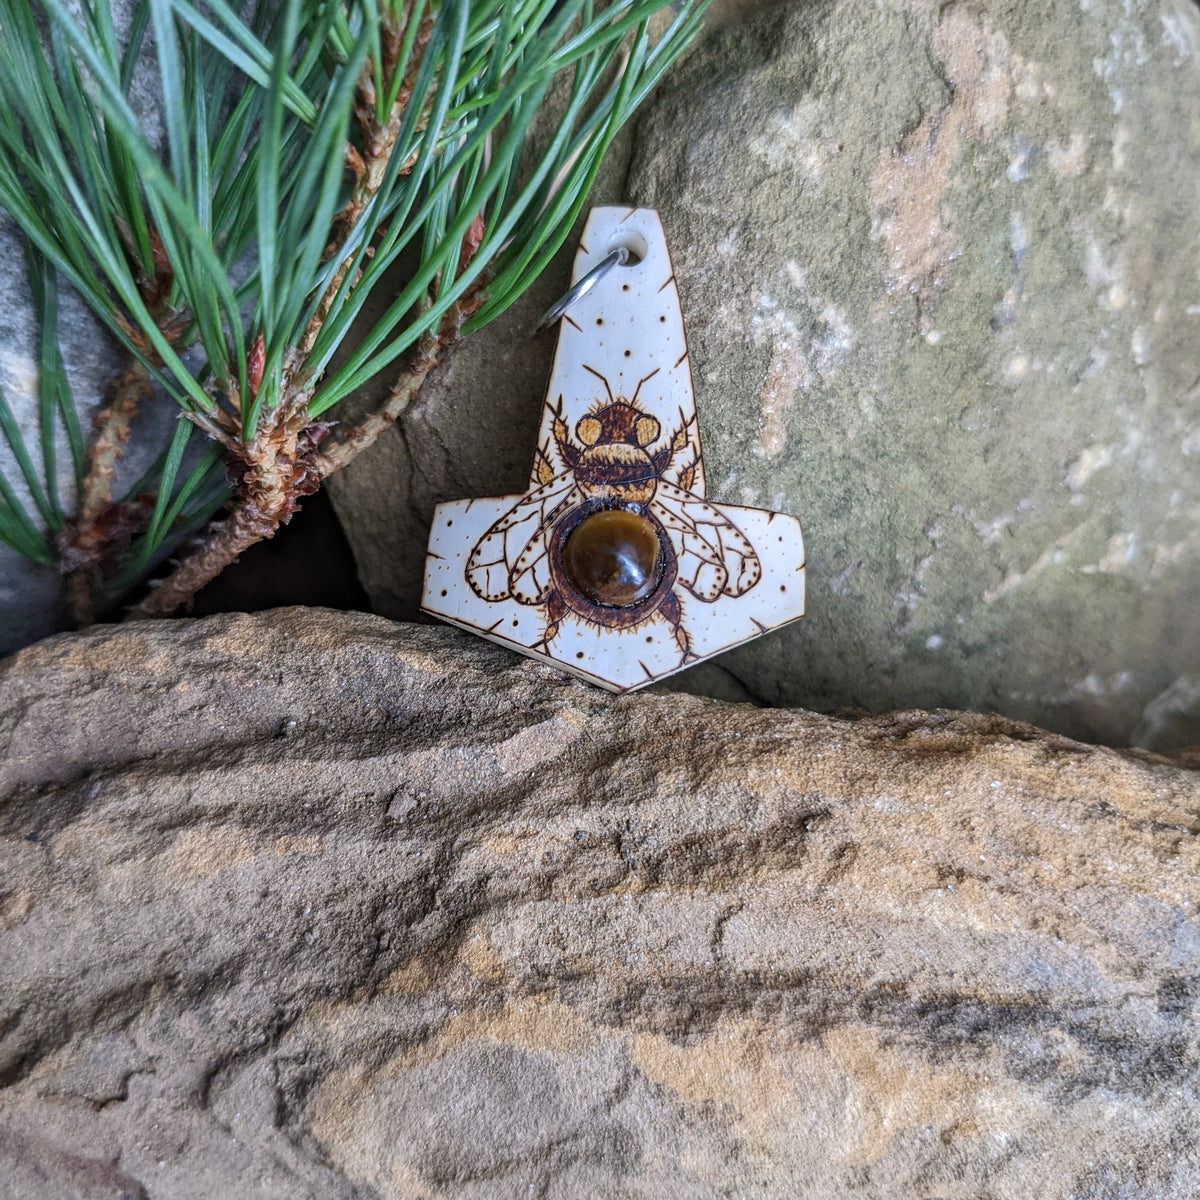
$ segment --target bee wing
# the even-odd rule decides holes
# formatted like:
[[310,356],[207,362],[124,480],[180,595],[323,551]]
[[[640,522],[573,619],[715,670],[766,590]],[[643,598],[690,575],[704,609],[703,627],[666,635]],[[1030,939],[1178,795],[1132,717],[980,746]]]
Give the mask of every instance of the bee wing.
[[701,601],[713,602],[721,595],[740,596],[755,586],[761,576],[761,565],[757,555],[747,538],[726,516],[703,500],[661,479],[650,507],[671,536],[677,552],[678,582]]
[[520,603],[531,605],[543,603],[550,589],[547,537],[554,519],[564,508],[579,502],[582,497],[570,473],[558,476],[523,498],[489,528],[471,552],[466,569],[466,578],[473,591],[483,600],[494,602],[511,597]]

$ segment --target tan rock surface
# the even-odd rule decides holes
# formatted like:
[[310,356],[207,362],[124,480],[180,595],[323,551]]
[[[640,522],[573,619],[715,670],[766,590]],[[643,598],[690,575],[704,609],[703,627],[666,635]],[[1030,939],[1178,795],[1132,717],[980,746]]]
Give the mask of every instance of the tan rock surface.
[[734,706],[674,693],[614,698],[450,630],[397,626],[370,616],[287,611],[100,629],[35,645],[0,670],[0,1197],[821,1197],[1186,1197],[1199,1188],[1196,998],[1200,991],[1199,777],[1164,760],[1097,749],[990,716],[912,712],[848,723],[803,712]]

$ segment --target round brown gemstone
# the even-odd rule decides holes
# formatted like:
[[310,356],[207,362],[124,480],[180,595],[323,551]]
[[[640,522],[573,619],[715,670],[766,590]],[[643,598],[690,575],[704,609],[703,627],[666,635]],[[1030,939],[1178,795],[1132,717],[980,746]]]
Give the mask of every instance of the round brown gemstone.
[[563,568],[569,582],[580,594],[593,603],[615,607],[630,607],[654,592],[661,576],[659,539],[654,525],[642,515],[621,509],[599,511],[585,518],[570,532],[563,550]]

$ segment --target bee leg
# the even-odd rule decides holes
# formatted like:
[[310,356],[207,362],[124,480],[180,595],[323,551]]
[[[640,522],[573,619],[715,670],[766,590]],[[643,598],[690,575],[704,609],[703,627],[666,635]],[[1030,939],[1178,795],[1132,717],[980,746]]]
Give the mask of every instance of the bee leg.
[[557,635],[561,621],[568,611],[566,603],[557,591],[551,591],[548,596],[545,605],[547,624],[541,639],[532,645],[534,649],[539,649],[545,654],[549,655],[549,644]]
[[682,612],[679,600],[675,593],[670,593],[659,608],[659,613],[667,620],[671,627],[673,637],[681,652],[681,665],[698,658],[692,651],[690,638],[682,623]]

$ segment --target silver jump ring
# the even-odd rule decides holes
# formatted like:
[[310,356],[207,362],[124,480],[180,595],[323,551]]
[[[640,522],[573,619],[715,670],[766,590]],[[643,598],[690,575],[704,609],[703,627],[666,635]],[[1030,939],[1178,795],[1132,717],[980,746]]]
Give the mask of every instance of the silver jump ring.
[[591,290],[597,282],[615,266],[626,264],[630,255],[628,248],[624,246],[619,246],[606,256],[565,293],[563,297],[548,309],[542,317],[534,332],[534,336],[540,335],[564,316],[568,309]]

